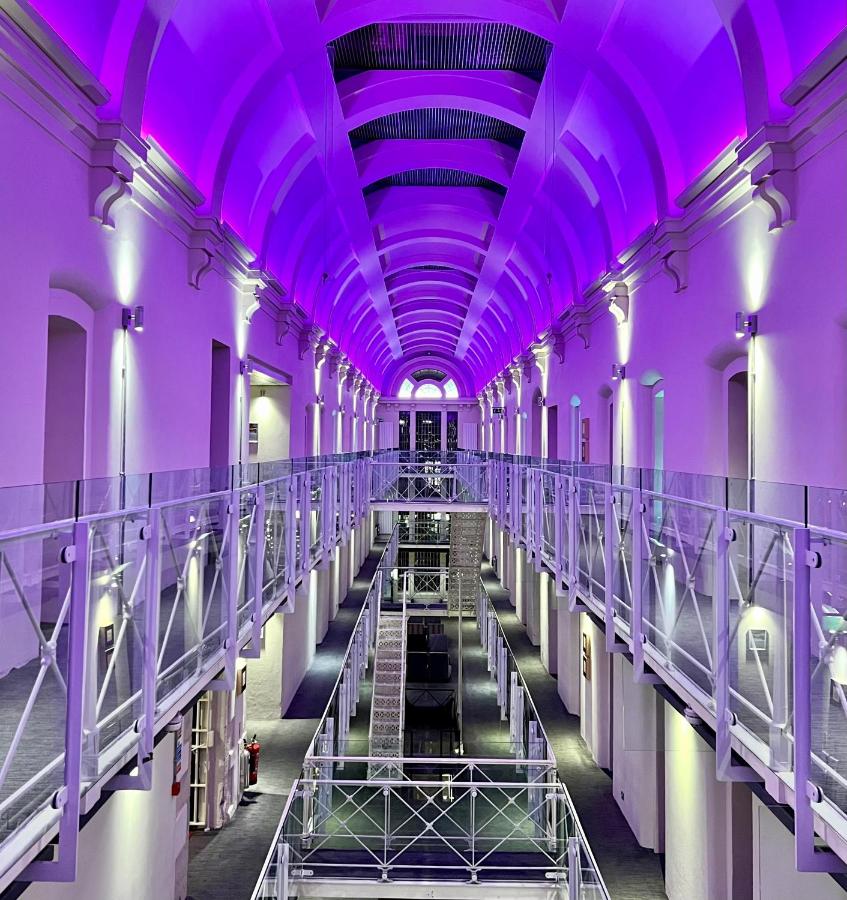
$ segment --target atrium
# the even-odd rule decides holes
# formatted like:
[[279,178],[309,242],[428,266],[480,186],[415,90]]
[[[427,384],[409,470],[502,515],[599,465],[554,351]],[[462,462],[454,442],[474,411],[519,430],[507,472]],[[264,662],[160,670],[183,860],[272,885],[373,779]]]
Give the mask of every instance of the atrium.
[[847,900],[847,2],[831,0],[0,0],[0,645],[0,900],[795,900]]

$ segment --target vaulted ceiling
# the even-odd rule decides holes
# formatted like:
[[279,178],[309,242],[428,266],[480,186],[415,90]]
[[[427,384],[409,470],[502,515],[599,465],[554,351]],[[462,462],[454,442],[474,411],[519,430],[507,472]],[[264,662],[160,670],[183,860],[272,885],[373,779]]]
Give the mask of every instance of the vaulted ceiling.
[[112,95],[101,112],[156,140],[204,196],[202,210],[227,222],[373,383],[384,390],[410,365],[445,367],[469,391],[480,387],[524,349],[649,225],[677,211],[677,197],[732,142],[787,114],[780,94],[845,26],[845,5],[829,0],[468,0],[298,0],[34,0],[34,6]]

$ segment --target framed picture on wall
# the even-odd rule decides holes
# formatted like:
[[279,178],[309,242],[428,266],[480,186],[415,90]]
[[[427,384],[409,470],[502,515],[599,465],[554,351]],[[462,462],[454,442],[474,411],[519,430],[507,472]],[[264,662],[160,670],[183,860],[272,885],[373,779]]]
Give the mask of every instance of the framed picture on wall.
[[589,635],[583,632],[582,637],[582,665],[583,677],[587,680],[591,680],[591,640]]
[[762,661],[766,661],[768,656],[769,648],[769,632],[765,629],[749,629],[747,633],[746,648],[748,657],[756,653]]

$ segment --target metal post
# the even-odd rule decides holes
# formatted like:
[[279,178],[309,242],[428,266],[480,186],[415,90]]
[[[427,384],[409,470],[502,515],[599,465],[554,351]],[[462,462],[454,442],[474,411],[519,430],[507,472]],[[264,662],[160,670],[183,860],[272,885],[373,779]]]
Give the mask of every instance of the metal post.
[[753,782],[762,780],[752,768],[733,764],[731,743],[732,729],[736,722],[736,716],[731,710],[729,677],[732,648],[730,641],[730,591],[729,586],[730,546],[736,537],[735,532],[729,525],[729,512],[721,508],[717,513],[715,590],[714,594],[715,698],[716,732],[716,774],[719,781]]
[[293,474],[288,478],[286,510],[286,578],[287,600],[288,604],[293,603],[297,576],[297,544],[298,526],[297,522],[298,494],[298,476]]
[[565,550],[563,546],[564,530],[564,512],[565,484],[562,476],[557,474],[554,478],[554,532],[553,563],[555,579],[555,590],[557,597],[561,595],[564,575],[564,556]]
[[568,514],[569,518],[568,541],[568,608],[570,612],[578,612],[587,611],[585,604],[579,600],[578,591],[578,574],[579,568],[578,551],[580,504],[580,484],[577,478],[570,476],[568,480],[569,502]]
[[301,557],[299,574],[305,578],[310,568],[311,556],[311,472],[307,470],[301,474],[299,504],[300,510]]
[[616,536],[615,519],[617,515],[618,503],[611,484],[605,484],[604,489],[604,566],[605,572],[604,595],[605,617],[605,642],[607,653],[617,653],[629,650],[627,642],[618,639],[615,627],[615,622],[617,615],[614,604],[615,573],[618,568],[617,561],[620,547],[616,546]]
[[847,871],[847,865],[830,850],[816,847],[813,803],[823,801],[822,790],[811,781],[812,727],[811,698],[811,668],[812,664],[811,645],[811,569],[820,567],[821,559],[819,554],[810,550],[810,529],[797,527],[794,531],[794,557],[795,561],[793,617],[794,650],[793,669],[794,708],[795,838],[795,865],[799,872],[825,872],[834,873]]
[[155,722],[157,691],[157,666],[161,580],[161,557],[160,550],[161,506],[155,506],[150,513],[150,522],[142,531],[142,537],[146,543],[145,549],[147,571],[145,619],[142,658],[142,715],[139,721],[140,733],[137,755],[137,775],[126,774],[116,776],[108,782],[108,790],[150,790],[152,786],[152,765],[155,735]]
[[[263,622],[263,598],[266,530],[265,525],[266,496],[264,483],[256,486],[256,499],[254,511],[254,527],[256,531],[256,543],[253,561],[254,583],[254,607],[251,616],[251,637],[248,645],[239,652],[243,658],[255,659],[261,656],[261,633]],[[245,580],[247,568],[245,563]]]
[[238,654],[238,634],[237,615],[239,580],[238,574],[239,568],[240,493],[234,490],[230,495],[230,501],[227,507],[228,555],[224,569],[224,588],[226,600],[226,637],[224,641],[225,659],[223,676],[210,682],[209,689],[229,691],[235,688],[235,672]]
[[275,884],[275,897],[279,900],[288,900],[289,894],[288,888],[289,874],[289,845],[286,843],[280,843],[277,848],[277,864]]
[[567,840],[568,874],[568,896],[569,900],[580,900],[582,893],[581,855],[579,843],[579,838],[575,836],[569,836]]
[[647,672],[645,657],[646,636],[643,629],[644,571],[644,526],[646,509],[641,489],[637,488],[633,493],[632,508],[632,608],[631,626],[633,663],[633,675],[635,682],[645,684],[659,684],[662,678],[651,672]]
[[84,697],[89,585],[89,526],[87,522],[76,522],[73,526],[73,543],[62,551],[61,561],[72,566],[70,607],[68,615],[69,628],[65,736],[64,785],[54,794],[53,807],[62,810],[59,825],[57,856],[55,860],[36,861],[29,864],[21,875],[21,880],[72,883],[76,878],[79,829]]

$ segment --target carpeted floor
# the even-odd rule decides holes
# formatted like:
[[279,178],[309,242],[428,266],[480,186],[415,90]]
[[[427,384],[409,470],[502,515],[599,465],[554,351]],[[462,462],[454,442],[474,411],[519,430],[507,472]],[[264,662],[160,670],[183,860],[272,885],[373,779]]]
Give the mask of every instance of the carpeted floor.
[[510,603],[508,591],[502,588],[490,565],[484,562],[482,574],[486,588],[497,610],[501,623],[555,752],[560,778],[568,788],[607,887],[613,900],[660,900],[666,896],[660,856],[639,846],[613,797],[611,776],[596,766],[580,734],[580,720],[566,711],[558,694],[556,678],[549,675],[542,664],[538,648],[534,647]]
[[333,689],[348,642],[382,551],[380,544],[370,553],[327,632],[285,718],[281,720],[247,721],[247,731],[262,735],[261,775],[259,789],[246,795],[233,822],[221,831],[193,834],[190,839],[189,900],[239,900],[250,897],[269,849],[292,783],[299,776],[304,756]]

